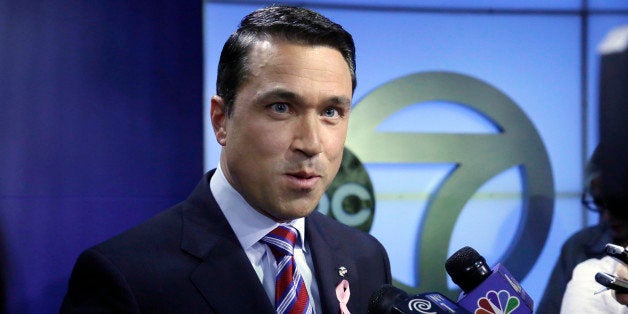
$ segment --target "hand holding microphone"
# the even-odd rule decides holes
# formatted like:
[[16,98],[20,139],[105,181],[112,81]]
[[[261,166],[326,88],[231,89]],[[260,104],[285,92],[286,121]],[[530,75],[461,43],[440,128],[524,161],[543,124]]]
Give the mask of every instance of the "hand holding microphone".
[[615,275],[604,272],[598,272],[595,276],[596,281],[608,289],[614,290],[614,297],[620,304],[628,305],[628,280],[623,278],[628,278],[628,250],[621,246],[610,243],[606,244],[606,251],[607,255],[622,263],[616,267]]
[[[621,264],[623,265],[618,265],[615,272],[618,277],[624,278],[628,278],[628,268],[626,264]],[[628,294],[624,293],[615,293],[615,299],[620,303],[624,305],[628,305]]]
[[[613,290],[620,294],[628,294],[628,280],[624,279],[626,276],[617,276],[617,275],[605,272],[598,272],[595,276],[595,280],[600,284],[606,287],[607,289],[601,290],[598,293],[603,291],[609,289]],[[616,273],[617,273],[628,265],[628,251],[624,247],[610,243],[606,244],[606,251],[607,255],[622,263],[618,265]]]

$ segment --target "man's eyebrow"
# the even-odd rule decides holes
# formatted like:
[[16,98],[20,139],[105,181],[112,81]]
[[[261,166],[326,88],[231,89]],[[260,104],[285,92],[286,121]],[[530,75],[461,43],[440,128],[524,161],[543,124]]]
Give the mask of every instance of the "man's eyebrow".
[[[296,93],[282,88],[275,88],[261,93],[258,97],[259,100],[264,100],[273,99],[289,101],[294,102],[298,102],[303,101],[303,97]],[[332,96],[325,100],[325,102],[336,105],[347,106],[351,106],[351,97],[341,96]]]
[[351,100],[349,97],[343,96],[333,96],[327,101],[334,104],[344,106],[351,106]]
[[274,99],[290,101],[300,101],[302,98],[297,94],[288,90],[281,88],[275,88],[264,92],[259,95],[258,98],[260,100]]

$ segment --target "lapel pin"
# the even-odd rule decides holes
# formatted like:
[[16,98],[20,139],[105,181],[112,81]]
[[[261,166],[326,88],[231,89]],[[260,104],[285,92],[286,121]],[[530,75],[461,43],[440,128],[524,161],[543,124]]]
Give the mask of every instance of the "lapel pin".
[[[347,306],[350,296],[350,290],[348,281],[346,279],[342,279],[340,283],[336,288],[336,295],[339,302],[340,312],[340,314],[350,314],[349,310]],[[347,269],[343,267],[345,271]]]
[[338,273],[340,277],[345,277],[345,276],[348,272],[347,268],[343,266],[340,266],[338,269]]

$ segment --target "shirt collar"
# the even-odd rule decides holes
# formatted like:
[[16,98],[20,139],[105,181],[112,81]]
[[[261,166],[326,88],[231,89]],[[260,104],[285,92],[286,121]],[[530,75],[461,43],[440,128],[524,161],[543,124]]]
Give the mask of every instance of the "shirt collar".
[[[224,175],[220,165],[219,165],[211,179],[210,184],[210,190],[224,215],[234,231],[243,249],[247,250],[280,224],[266,216],[260,213],[248,204],[242,196],[233,188]],[[305,252],[305,218],[299,218],[287,223],[298,229],[301,247]]]

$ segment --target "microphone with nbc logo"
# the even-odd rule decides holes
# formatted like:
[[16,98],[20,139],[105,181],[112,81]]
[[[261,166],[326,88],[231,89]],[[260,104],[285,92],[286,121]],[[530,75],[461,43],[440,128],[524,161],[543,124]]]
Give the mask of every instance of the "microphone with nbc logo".
[[491,270],[487,264],[485,259],[474,249],[470,247],[463,247],[451,256],[446,262],[445,267],[447,272],[454,282],[463,290],[458,301],[458,305],[475,314],[533,314],[533,301],[516,280],[503,265],[498,264]]

